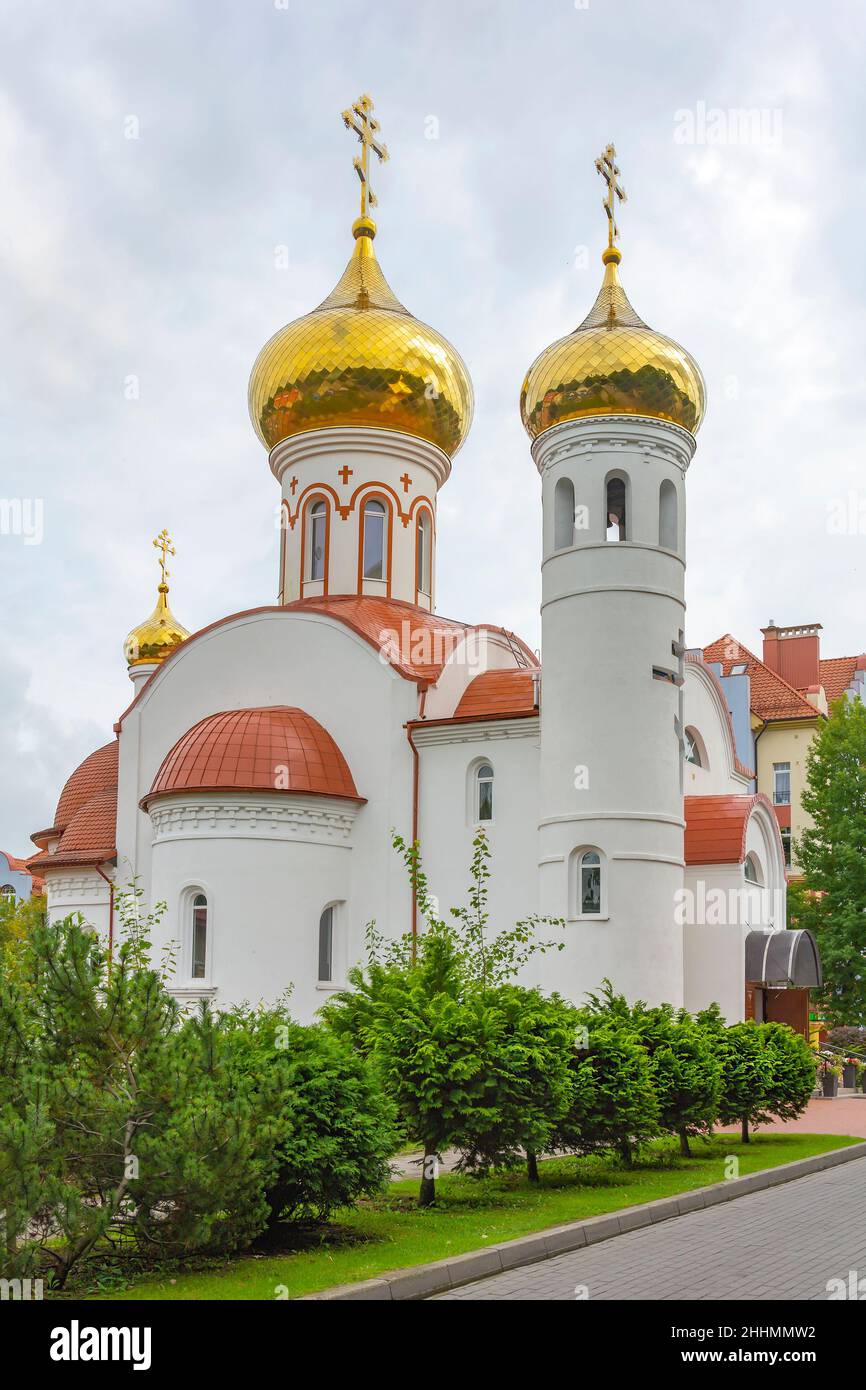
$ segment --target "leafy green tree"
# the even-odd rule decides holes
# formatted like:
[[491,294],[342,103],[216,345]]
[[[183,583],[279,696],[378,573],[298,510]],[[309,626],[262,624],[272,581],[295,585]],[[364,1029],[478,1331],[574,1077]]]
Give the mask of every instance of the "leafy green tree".
[[605,981],[600,996],[589,995],[589,1010],[622,1026],[645,1048],[649,1059],[652,1082],[658,1104],[660,1130],[678,1135],[683,1156],[690,1155],[689,1137],[710,1131],[716,1118],[720,1089],[720,1066],[708,1042],[705,1032],[685,1010],[677,1011],[669,1004],[651,1007],[641,1000],[630,1006],[624,996],[615,994],[610,981]]
[[704,1028],[721,1068],[721,1080],[717,1119],[724,1125],[741,1123],[742,1142],[750,1142],[749,1126],[767,1118],[766,1101],[770,1089],[772,1061],[765,1047],[760,1025],[753,1020],[726,1026],[716,1004],[697,1015],[698,1021]]
[[0,895],[0,972],[6,973],[15,968],[16,961],[20,960],[23,947],[34,928],[45,921],[45,898],[41,895],[18,901],[13,895]]
[[552,949],[554,944],[537,940],[537,928],[545,919],[531,918],[491,935],[487,905],[489,850],[483,831],[474,840],[468,906],[452,909],[448,920],[438,918],[417,847],[395,835],[393,844],[403,858],[426,929],[387,943],[372,925],[367,931],[368,963],[349,972],[350,990],[335,996],[322,1011],[328,1025],[372,1059],[396,1105],[404,1132],[422,1148],[424,1154],[419,1200],[423,1206],[434,1201],[438,1158],[447,1147],[460,1150],[460,1166],[474,1171],[520,1162],[524,1149],[533,1154],[543,1149],[558,1117],[567,1110],[570,1098],[570,1014],[561,1003],[509,982],[534,952]]
[[838,700],[811,743],[806,759],[806,784],[801,803],[813,822],[796,841],[795,857],[803,872],[803,881],[792,881],[789,890],[789,915],[792,925],[813,930],[820,948],[825,984],[822,1006],[829,1021],[840,1024],[866,1024],[866,708],[860,700]]
[[548,1145],[553,1150],[583,1154],[613,1150],[631,1162],[633,1151],[660,1132],[659,1111],[648,1054],[629,1029],[596,1013],[584,1010],[574,1012],[574,1042],[570,1062],[573,1078],[571,1105],[567,1113],[556,1125]]
[[221,1066],[241,1075],[250,1086],[255,1151],[265,1170],[269,1225],[301,1219],[324,1220],[338,1207],[378,1192],[390,1179],[389,1160],[398,1143],[394,1105],[382,1090],[368,1062],[344,1040],[320,1025],[302,1026],[292,1019],[284,1002],[272,1008],[239,1006],[224,1017],[220,1039]]

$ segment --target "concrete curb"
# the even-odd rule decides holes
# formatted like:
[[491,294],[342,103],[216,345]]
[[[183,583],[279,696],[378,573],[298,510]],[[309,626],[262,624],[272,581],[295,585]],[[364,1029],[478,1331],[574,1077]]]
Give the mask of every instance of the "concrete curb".
[[866,1142],[859,1143],[706,1187],[545,1230],[448,1259],[391,1272],[369,1280],[340,1286],[304,1296],[301,1301],[390,1301],[421,1300],[502,1271],[530,1265],[628,1232],[819,1172],[853,1160],[866,1157]]

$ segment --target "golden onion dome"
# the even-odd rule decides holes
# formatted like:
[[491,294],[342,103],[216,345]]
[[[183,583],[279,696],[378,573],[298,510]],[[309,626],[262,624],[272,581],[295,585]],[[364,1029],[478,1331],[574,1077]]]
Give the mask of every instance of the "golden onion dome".
[[669,420],[696,434],[705,412],[705,387],[701,371],[691,355],[674,341],[650,329],[634,311],[619,280],[618,266],[622,256],[618,248],[610,244],[602,255],[605,271],[602,286],[591,312],[574,331],[546,348],[531,365],[522,386],[520,407],[524,425],[531,438],[564,421],[586,417],[615,414],[650,417]]
[[249,380],[249,409],[256,432],[268,450],[290,436],[315,429],[356,426],[390,429],[426,439],[453,457],[466,438],[473,413],[473,390],[467,369],[458,353],[441,334],[419,321],[397,300],[384,277],[373,248],[376,225],[364,215],[353,224],[354,251],[336,288],[316,309],[278,331],[259,353]]
[[164,530],[152,543],[161,551],[160,565],[161,575],[156,606],[148,618],[129,633],[124,643],[124,655],[130,667],[163,662],[190,634],[174,617],[167,600],[169,590],[167,581],[166,555],[175,553],[167,534]]

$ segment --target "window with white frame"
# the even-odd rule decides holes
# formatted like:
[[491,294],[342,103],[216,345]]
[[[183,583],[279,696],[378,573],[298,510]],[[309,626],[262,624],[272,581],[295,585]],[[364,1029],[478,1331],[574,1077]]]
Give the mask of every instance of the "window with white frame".
[[601,915],[602,911],[602,866],[601,855],[597,850],[589,848],[581,851],[577,858],[577,913],[579,917]]
[[192,897],[191,912],[191,979],[205,979],[207,970],[208,928],[208,904],[206,896],[201,893],[197,893]]
[[311,504],[309,510],[308,537],[308,578],[312,581],[324,580],[325,575],[325,561],[327,522],[327,504],[323,498],[317,498]]
[[383,580],[387,578],[386,567],[386,538],[387,512],[385,504],[377,498],[371,498],[365,504],[363,511],[362,572],[365,579]]
[[493,818],[493,803],[494,771],[490,763],[482,763],[477,767],[475,775],[475,821],[480,822],[491,822]]
[[335,908],[333,904],[324,909],[319,920],[318,949],[318,979],[320,983],[330,983],[334,977],[334,920]]
[[774,781],[774,792],[773,799],[775,805],[790,805],[791,797],[790,762],[773,763]]
[[780,832],[783,849],[784,860],[786,867],[790,867],[792,860],[792,852],[791,827],[781,827]]
[[755,855],[750,853],[747,857],[744,864],[744,875],[746,882],[759,886],[763,883],[763,878],[760,863]]

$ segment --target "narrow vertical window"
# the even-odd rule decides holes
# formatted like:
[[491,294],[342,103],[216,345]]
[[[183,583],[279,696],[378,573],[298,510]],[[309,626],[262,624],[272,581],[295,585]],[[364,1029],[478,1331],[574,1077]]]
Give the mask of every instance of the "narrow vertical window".
[[428,512],[421,510],[418,515],[416,531],[416,564],[418,593],[430,598],[431,593],[431,520]]
[[488,822],[493,820],[493,790],[494,774],[492,766],[486,763],[479,766],[476,773],[476,821],[481,822]]
[[606,487],[606,539],[610,542],[617,542],[624,541],[627,536],[626,497],[626,484],[624,478],[614,477],[608,480]]
[[792,860],[791,853],[791,831],[790,827],[784,827],[780,829],[785,866],[790,868]]
[[601,861],[598,852],[588,850],[581,855],[579,871],[579,898],[581,915],[595,915],[601,913]]
[[570,479],[562,477],[557,481],[554,493],[554,549],[559,550],[571,547],[574,543],[575,509],[574,487]]
[[773,764],[774,772],[774,805],[790,805],[791,797],[790,772],[790,762],[781,762]]
[[333,978],[333,925],[334,907],[330,906],[322,912],[319,923],[318,960],[318,978],[320,982],[330,982]]
[[385,546],[386,542],[386,507],[379,499],[371,499],[364,505],[363,518],[363,578],[384,580],[386,576]]
[[202,979],[206,977],[208,906],[206,897],[200,893],[193,898],[192,909],[192,966],[191,975],[193,979]]
[[675,485],[669,480],[665,480],[661,483],[659,497],[659,546],[671,550],[677,550],[678,538],[677,495]]
[[325,573],[325,556],[327,517],[326,502],[322,499],[317,499],[312,504],[309,515],[309,530],[308,534],[309,554],[309,579],[314,581],[324,579]]

